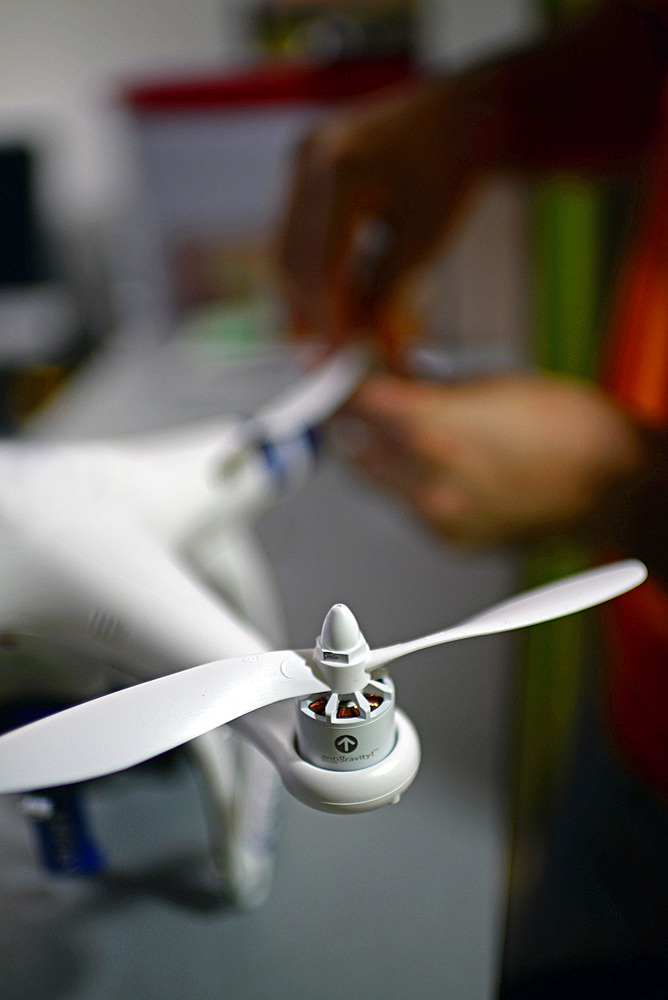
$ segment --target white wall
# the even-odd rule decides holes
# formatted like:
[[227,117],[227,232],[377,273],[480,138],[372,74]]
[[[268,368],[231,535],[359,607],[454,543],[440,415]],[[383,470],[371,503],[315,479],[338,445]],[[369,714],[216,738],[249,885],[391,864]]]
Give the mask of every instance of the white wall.
[[113,210],[123,190],[126,161],[118,126],[110,107],[119,80],[142,73],[231,61],[239,51],[236,10],[232,3],[213,0],[2,0],[0,15],[0,137],[35,137],[47,147],[46,181],[49,204],[65,222],[88,224]]

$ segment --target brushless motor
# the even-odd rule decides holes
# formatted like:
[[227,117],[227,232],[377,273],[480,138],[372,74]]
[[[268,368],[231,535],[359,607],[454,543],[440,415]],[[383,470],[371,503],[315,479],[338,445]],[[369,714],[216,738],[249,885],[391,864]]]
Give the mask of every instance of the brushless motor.
[[379,762],[392,750],[396,739],[394,714],[395,696],[394,685],[389,678],[370,681],[364,690],[344,695],[334,693],[303,699],[298,702],[297,743],[301,756],[312,764],[330,770],[347,771],[360,769]]

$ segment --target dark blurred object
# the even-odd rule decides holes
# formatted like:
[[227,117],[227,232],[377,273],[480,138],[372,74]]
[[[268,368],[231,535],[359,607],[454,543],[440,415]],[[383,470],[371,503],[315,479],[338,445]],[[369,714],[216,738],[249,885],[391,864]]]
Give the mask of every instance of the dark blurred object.
[[385,58],[389,56],[404,55],[414,58],[417,50],[418,5],[410,0],[379,0],[363,2],[352,0],[339,0],[335,2],[314,2],[310,0],[266,0],[255,7],[249,19],[250,42],[264,53],[281,57],[330,61],[364,58]]
[[521,985],[501,994],[501,1000],[562,1000],[566,997],[614,1000],[665,1000],[668,988],[668,959],[641,955],[628,958],[623,957],[609,963],[594,964],[576,969],[558,972]]
[[39,153],[28,144],[12,143],[0,148],[0,433],[9,433],[52,393],[89,350],[91,338],[85,323],[79,297],[68,274],[67,254],[49,234],[40,209],[38,193]]
[[26,148],[19,146],[11,146],[0,150],[0,263],[0,287],[20,285],[41,281],[47,277],[44,249],[38,231],[35,201],[34,156]]

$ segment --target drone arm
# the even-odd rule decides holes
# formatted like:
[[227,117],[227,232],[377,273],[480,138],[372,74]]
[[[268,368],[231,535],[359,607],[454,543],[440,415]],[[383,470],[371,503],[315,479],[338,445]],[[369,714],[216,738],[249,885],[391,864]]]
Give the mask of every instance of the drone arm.
[[241,522],[234,525],[227,525],[207,534],[191,538],[183,548],[183,558],[192,566],[198,578],[206,582],[221,599],[241,610],[246,618],[253,622],[272,646],[278,647],[286,644],[286,625],[277,595],[273,570],[267,558],[252,533],[251,527]]
[[[280,495],[299,488],[312,470],[314,457],[313,429],[329,416],[348,398],[370,365],[370,355],[367,349],[354,345],[335,354],[270,401],[248,420],[216,421],[103,447],[102,477],[113,489],[114,467],[116,479],[120,473],[138,505],[159,521],[158,529],[180,543],[187,532],[208,532],[213,528],[256,515]],[[156,511],[155,496],[160,495],[160,509]],[[111,480],[105,471],[108,465],[112,471]]]

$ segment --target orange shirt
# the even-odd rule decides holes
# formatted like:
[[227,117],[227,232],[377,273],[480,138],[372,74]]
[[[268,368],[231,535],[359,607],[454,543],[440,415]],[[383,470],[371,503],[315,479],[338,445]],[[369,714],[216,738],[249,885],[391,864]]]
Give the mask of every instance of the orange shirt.
[[[668,80],[663,103],[663,123],[651,161],[643,211],[633,244],[621,271],[618,290],[611,316],[608,343],[602,374],[603,385],[635,416],[647,424],[663,428],[668,427]],[[668,797],[668,591],[651,578],[642,587],[616,600],[604,613],[608,636],[611,667],[606,690],[610,724],[614,741],[637,773]]]

